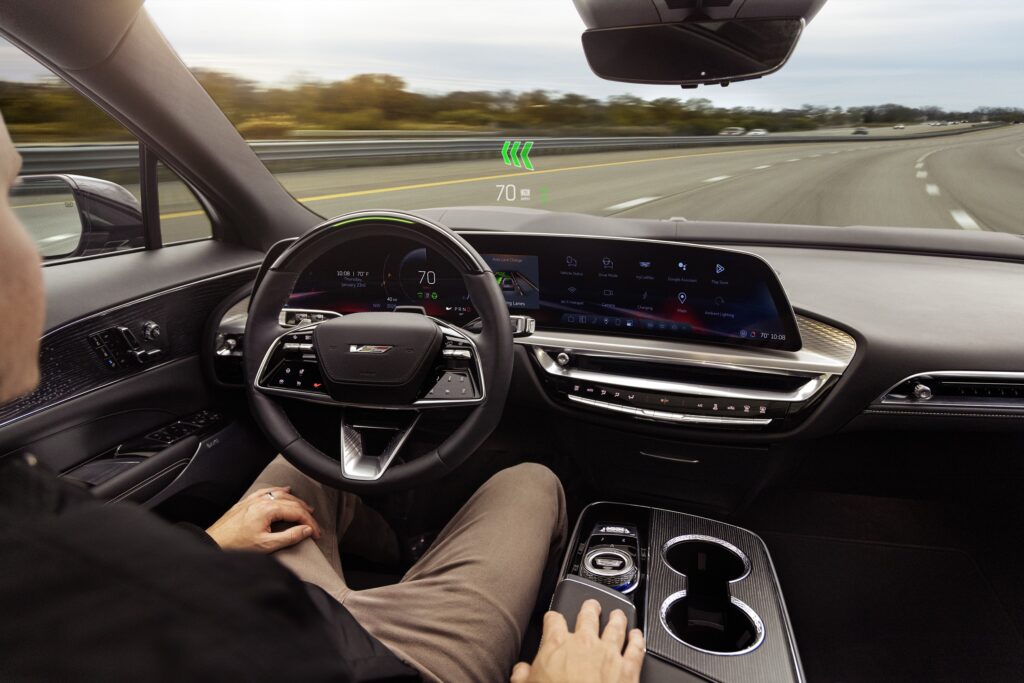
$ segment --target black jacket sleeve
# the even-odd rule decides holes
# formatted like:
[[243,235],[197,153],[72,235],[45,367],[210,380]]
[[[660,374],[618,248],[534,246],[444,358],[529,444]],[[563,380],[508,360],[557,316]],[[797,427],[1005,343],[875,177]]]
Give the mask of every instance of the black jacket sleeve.
[[0,624],[0,680],[106,680],[126,678],[149,681],[216,680],[274,681],[286,680],[352,682],[419,679],[416,674],[356,623],[340,604],[317,605],[306,586],[272,558],[255,554],[226,552],[134,505],[105,505],[80,491],[68,491],[58,479],[20,461],[0,466]]

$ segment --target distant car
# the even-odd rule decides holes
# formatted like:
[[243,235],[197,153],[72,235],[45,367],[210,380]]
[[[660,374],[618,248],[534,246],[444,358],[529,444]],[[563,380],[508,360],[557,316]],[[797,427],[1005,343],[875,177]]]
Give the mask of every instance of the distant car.
[[905,130],[906,126],[903,124],[898,124],[893,126],[894,131],[895,130]]
[[855,135],[869,135],[870,133],[869,129],[863,127],[859,127],[854,130],[852,134]]
[[741,136],[746,133],[746,129],[741,127],[728,127],[720,131],[719,135],[732,136]]
[[767,136],[769,132],[765,129],[757,128],[759,129],[753,129],[747,132],[745,136]]

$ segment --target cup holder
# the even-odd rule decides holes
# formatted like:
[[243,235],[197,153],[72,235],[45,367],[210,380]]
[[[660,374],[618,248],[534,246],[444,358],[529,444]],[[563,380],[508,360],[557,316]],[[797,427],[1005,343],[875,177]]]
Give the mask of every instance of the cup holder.
[[728,598],[724,605],[714,599],[702,599],[688,595],[687,591],[682,591],[669,597],[663,604],[661,610],[662,624],[670,634],[685,645],[706,653],[720,655],[741,655],[752,651],[760,645],[764,638],[764,626],[757,614],[748,606],[735,598]]
[[719,539],[705,536],[682,536],[669,541],[664,545],[663,558],[666,564],[677,573],[687,576],[692,581],[696,579],[716,580],[726,583],[738,581],[746,576],[750,570],[750,562],[744,553],[733,545]]
[[731,596],[730,585],[746,577],[750,572],[751,562],[740,549],[722,540],[707,536],[691,535],[674,538],[663,546],[663,562],[674,571],[687,577],[687,588],[670,596],[661,605],[661,618],[664,628],[680,642],[705,653],[723,655],[740,655],[756,649],[764,639],[764,626],[757,614],[743,602]]

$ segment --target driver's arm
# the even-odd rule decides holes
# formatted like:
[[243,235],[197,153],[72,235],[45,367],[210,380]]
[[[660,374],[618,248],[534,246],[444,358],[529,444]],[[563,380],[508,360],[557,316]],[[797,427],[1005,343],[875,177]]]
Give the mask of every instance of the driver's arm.
[[629,632],[627,641],[627,618],[621,610],[613,610],[603,633],[599,633],[600,604],[595,600],[587,600],[582,604],[573,633],[569,632],[565,618],[557,612],[548,612],[545,616],[541,646],[532,664],[521,662],[514,667],[510,683],[638,683],[645,654],[645,642],[641,631],[637,628]]
[[[308,537],[320,538],[321,530],[313,515],[313,508],[303,501],[290,493],[290,487],[270,487],[254,491],[234,505],[205,532],[222,548],[228,550],[239,550],[254,551],[267,554],[296,544]],[[292,523],[290,527],[278,532],[273,531],[271,525],[276,522]]]

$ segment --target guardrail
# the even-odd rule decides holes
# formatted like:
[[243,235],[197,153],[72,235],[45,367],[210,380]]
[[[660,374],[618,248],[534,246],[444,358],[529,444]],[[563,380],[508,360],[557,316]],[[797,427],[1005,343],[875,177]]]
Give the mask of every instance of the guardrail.
[[[407,163],[501,156],[502,139],[486,138],[338,140],[322,141],[257,141],[249,144],[260,159],[272,167],[289,168]],[[850,142],[866,143],[951,136],[998,126],[998,124],[959,129],[886,136],[846,136],[770,135],[761,137],[731,136],[641,137],[598,137],[534,138],[532,155],[535,160],[547,154],[562,154],[654,149]],[[18,146],[23,159],[22,174],[53,173],[80,173],[132,169],[138,167],[138,152],[136,143],[103,143],[74,145],[34,145]]]

